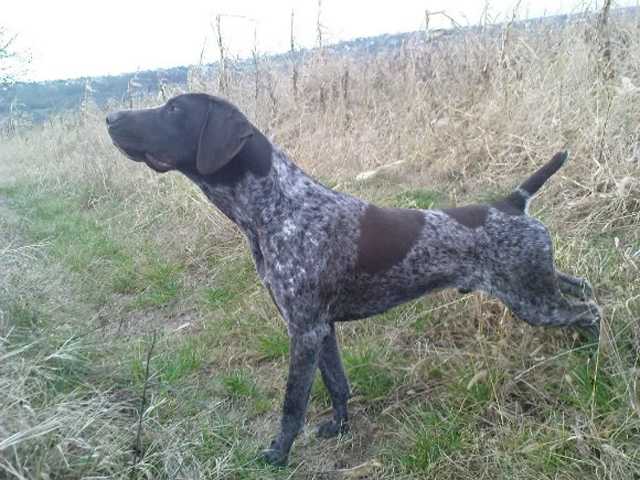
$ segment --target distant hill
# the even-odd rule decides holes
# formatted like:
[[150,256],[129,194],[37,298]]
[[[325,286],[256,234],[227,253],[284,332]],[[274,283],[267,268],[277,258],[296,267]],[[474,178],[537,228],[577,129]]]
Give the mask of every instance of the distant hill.
[[[42,121],[52,114],[77,109],[88,92],[92,101],[103,107],[109,100],[122,100],[126,97],[129,83],[133,81],[137,95],[148,93],[157,93],[162,83],[180,85],[186,85],[189,69],[186,65],[172,68],[137,72],[110,76],[88,77],[74,79],[37,82],[19,82],[6,86],[0,86],[0,120],[8,115],[12,108],[26,115],[36,122]],[[325,47],[328,53],[355,56],[362,56],[380,53],[400,47],[403,43],[423,37],[424,32],[409,32],[397,34],[387,34],[341,42]],[[521,21],[518,26],[524,27],[543,24],[563,24],[572,18],[568,14]],[[638,15],[640,11],[638,7],[615,9],[615,15],[622,16]],[[289,54],[270,55],[266,60],[276,65],[289,61]],[[248,60],[234,62],[234,67],[241,69],[246,67],[250,64]],[[457,34],[459,30],[440,30],[437,32],[444,35]],[[217,68],[217,64],[212,64],[204,66],[213,74]],[[302,50],[296,52],[299,57],[307,55],[314,50]],[[471,31],[479,27],[470,27],[464,30]]]
[[[136,95],[158,92],[161,84],[186,85],[190,66],[180,66],[169,69],[164,69],[141,71],[109,76],[85,77],[73,79],[36,82],[20,82],[0,88],[0,119],[10,112],[12,102],[18,111],[29,114],[34,121],[42,121],[50,114],[78,108],[86,94],[87,86],[92,101],[103,107],[110,100],[122,100],[126,98],[129,82],[134,82]],[[410,39],[425,34],[422,32],[410,32],[393,35],[385,34],[377,36],[346,41],[325,47],[326,53],[333,54],[365,55],[380,52],[386,49],[394,49]],[[289,53],[270,55],[265,60],[275,65],[282,65],[291,60]],[[249,60],[233,61],[233,68],[242,70],[251,64]],[[215,63],[203,66],[213,77],[219,65]],[[295,53],[298,58],[304,57],[314,50],[300,49]]]
[[107,101],[123,99],[127,91],[129,82],[135,78],[136,91],[149,93],[158,91],[161,80],[174,84],[186,84],[188,67],[176,67],[168,70],[144,71],[111,76],[89,77],[65,80],[58,80],[39,82],[19,82],[4,88],[0,87],[0,118],[8,114],[11,108],[12,101],[19,111],[28,113],[36,121],[40,121],[46,118],[50,114],[78,108],[86,94],[86,89],[90,88],[89,94],[92,100],[99,105],[105,105]]

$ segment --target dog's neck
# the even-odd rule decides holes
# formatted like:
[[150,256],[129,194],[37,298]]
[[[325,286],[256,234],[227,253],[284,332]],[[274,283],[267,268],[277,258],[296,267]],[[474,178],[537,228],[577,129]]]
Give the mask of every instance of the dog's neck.
[[283,213],[295,210],[297,202],[302,202],[307,190],[323,190],[335,194],[316,182],[305,174],[281,151],[256,129],[255,133],[233,160],[215,174],[203,176],[194,169],[182,169],[183,173],[201,188],[210,201],[217,206],[219,210],[240,227],[249,237],[262,236],[272,230],[277,230],[284,220]]

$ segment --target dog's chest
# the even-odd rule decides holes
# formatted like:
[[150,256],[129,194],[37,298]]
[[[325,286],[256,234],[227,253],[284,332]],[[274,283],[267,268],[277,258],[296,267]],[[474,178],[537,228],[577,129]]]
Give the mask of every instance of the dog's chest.
[[321,256],[321,249],[332,248],[328,243],[328,237],[321,230],[319,225],[306,221],[298,215],[285,218],[279,227],[274,229],[258,242],[264,259],[265,279],[275,288],[283,287],[289,290],[297,290],[314,279],[322,272],[324,265]]
[[307,315],[316,317],[329,314],[338,289],[353,268],[356,256],[356,243],[354,239],[357,233],[351,212],[342,210],[335,205],[325,205],[326,208],[303,208],[293,211],[280,223],[260,238],[256,238],[258,255],[254,254],[257,268],[264,284],[269,288],[271,293],[288,323],[297,321],[292,316]]

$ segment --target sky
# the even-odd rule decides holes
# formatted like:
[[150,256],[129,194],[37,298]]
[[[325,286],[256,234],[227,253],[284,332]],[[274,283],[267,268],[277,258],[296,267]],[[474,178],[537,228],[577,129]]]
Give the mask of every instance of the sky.
[[[17,35],[15,49],[29,52],[33,60],[23,80],[48,80],[114,74],[198,63],[202,51],[205,64],[219,59],[214,28],[216,15],[220,14],[225,48],[231,56],[247,56],[255,44],[261,53],[275,53],[289,50],[291,14],[294,10],[294,30],[297,47],[313,47],[317,41],[318,0],[34,0],[2,0],[0,26]],[[483,0],[391,0],[382,1],[350,0],[321,0],[320,19],[325,44],[359,37],[424,29],[425,11],[444,11],[462,25],[476,24],[480,20],[485,4]],[[519,17],[526,18],[598,8],[604,0],[520,0]],[[509,19],[517,0],[489,0],[489,12],[496,21]],[[433,28],[448,27],[451,23],[443,16],[433,16],[430,24]],[[638,0],[620,0],[617,5],[635,5]]]

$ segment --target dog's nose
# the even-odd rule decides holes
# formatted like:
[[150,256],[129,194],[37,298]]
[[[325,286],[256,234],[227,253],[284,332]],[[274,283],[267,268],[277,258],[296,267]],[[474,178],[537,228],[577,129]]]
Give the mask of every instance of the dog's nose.
[[106,121],[107,125],[112,125],[116,123],[122,116],[122,112],[113,112],[109,114],[108,114],[106,118]]

